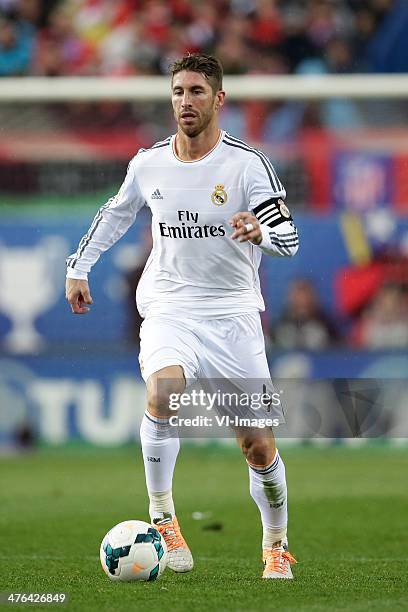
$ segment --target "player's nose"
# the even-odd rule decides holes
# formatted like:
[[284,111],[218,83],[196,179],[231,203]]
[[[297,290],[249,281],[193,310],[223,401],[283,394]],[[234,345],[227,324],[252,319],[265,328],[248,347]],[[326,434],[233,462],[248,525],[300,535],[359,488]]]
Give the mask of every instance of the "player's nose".
[[182,98],[181,105],[182,109],[191,108],[191,102],[190,97],[188,93],[185,93]]

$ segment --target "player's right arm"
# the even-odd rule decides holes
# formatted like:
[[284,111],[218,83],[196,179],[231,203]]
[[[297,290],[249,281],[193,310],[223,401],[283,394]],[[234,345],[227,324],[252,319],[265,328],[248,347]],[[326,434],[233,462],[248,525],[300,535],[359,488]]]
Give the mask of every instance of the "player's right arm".
[[135,166],[135,157],[129,164],[125,179],[117,195],[111,199],[99,209],[88,231],[82,238],[75,253],[69,256],[67,260],[66,289],[66,297],[74,314],[84,314],[90,309],[83,304],[91,304],[92,300],[88,283],[88,274],[103,252],[110,248],[129,228],[133,223],[138,212],[145,203],[138,184]]

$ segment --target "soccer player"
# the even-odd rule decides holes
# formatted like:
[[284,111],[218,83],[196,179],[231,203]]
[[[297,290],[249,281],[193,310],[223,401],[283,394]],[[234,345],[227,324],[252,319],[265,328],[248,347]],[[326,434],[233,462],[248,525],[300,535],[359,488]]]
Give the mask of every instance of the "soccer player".
[[[116,242],[133,223],[138,211],[145,205],[152,211],[153,248],[136,291],[137,306],[144,319],[141,329],[140,366],[147,388],[148,403],[140,431],[151,519],[166,541],[169,551],[168,566],[178,573],[193,569],[193,557],[179,528],[172,495],[172,478],[179,450],[179,440],[170,424],[169,396],[183,392],[187,381],[202,379],[270,379],[259,313],[264,307],[259,284],[258,269],[262,253],[282,257],[294,255],[298,248],[298,235],[290,213],[284,202],[286,192],[266,155],[220,129],[218,125],[218,113],[224,103],[225,93],[222,88],[222,66],[215,57],[193,53],[173,63],[171,77],[171,98],[178,132],[148,149],[141,149],[131,161],[119,192],[98,211],[89,230],[80,242],[76,253],[68,258],[66,296],[74,314],[86,314],[92,301],[87,276],[101,254]],[[236,436],[248,463],[251,495],[259,508],[263,527],[263,579],[292,579],[291,564],[296,562],[287,549],[287,490],[284,464],[276,448],[272,430],[261,436],[257,427],[236,428]]]

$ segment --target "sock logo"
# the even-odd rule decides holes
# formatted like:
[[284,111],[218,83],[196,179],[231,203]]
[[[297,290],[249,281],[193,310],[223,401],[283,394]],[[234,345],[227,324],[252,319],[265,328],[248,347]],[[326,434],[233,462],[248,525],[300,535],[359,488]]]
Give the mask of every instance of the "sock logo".
[[147,456],[147,461],[154,462],[160,462],[160,457]]
[[284,504],[284,500],[278,503],[272,504],[270,504],[270,507],[276,509],[280,508]]

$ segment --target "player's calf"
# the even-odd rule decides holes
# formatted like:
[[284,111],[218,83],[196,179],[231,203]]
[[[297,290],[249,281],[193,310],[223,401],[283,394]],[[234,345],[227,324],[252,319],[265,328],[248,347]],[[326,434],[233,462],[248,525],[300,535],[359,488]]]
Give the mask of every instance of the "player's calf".
[[186,572],[191,570],[194,564],[191,552],[181,532],[175,513],[175,509],[172,494],[172,482],[174,469],[180,446],[177,430],[171,426],[169,418],[172,413],[169,408],[169,398],[172,393],[182,393],[185,386],[183,370],[180,366],[170,366],[159,371],[150,376],[147,382],[148,400],[148,407],[143,419],[140,432],[145,469],[146,481],[149,497],[149,511],[152,523],[164,538],[168,551],[167,564],[174,572]]

